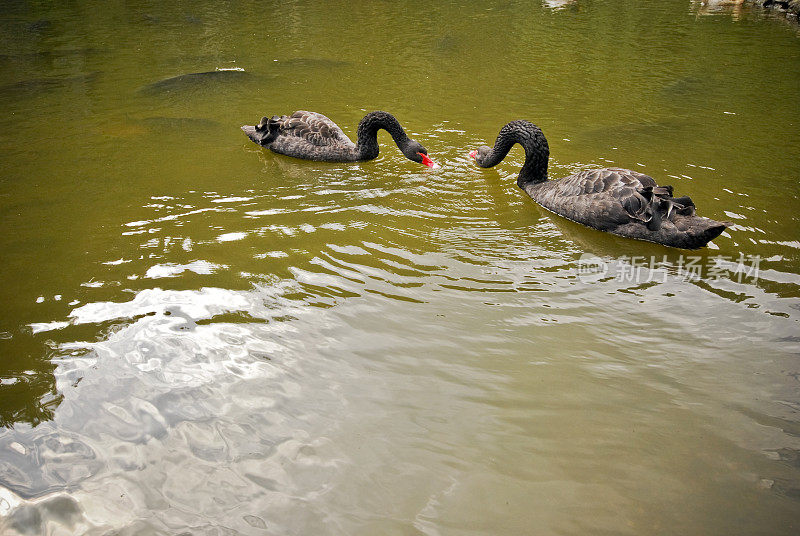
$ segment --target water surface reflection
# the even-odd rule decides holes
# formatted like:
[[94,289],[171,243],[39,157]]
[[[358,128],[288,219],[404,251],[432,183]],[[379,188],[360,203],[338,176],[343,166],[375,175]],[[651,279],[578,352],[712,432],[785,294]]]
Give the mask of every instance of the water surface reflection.
[[[688,16],[687,2],[577,2],[566,3],[429,6],[426,20],[405,4],[361,4],[337,14],[313,3],[171,6],[11,6],[2,23],[0,99],[9,111],[0,121],[4,163],[0,187],[2,222],[0,409],[0,527],[12,533],[296,534],[526,534],[639,534],[752,533],[793,534],[798,522],[798,323],[800,319],[796,201],[798,111],[791,98],[765,102],[763,95],[796,95],[798,42],[794,33],[743,10],[740,20]],[[493,139],[502,124],[519,116],[538,122],[551,140],[551,176],[612,164],[643,171],[693,197],[704,214],[736,223],[706,251],[685,252],[611,236],[554,217],[531,202],[513,183],[524,156],[517,149],[495,170],[476,169],[466,152]],[[270,154],[248,142],[237,127],[260,114],[287,113],[300,108],[316,109],[335,119],[350,136],[366,110],[385,109],[394,112],[444,167],[433,171],[410,165],[385,136],[378,160],[350,165],[303,162]],[[233,83],[184,78],[154,95],[140,89],[178,76],[234,68],[249,74]],[[739,257],[760,260],[758,273],[737,274]],[[601,274],[584,271],[589,258],[609,268]],[[702,266],[695,278],[686,276],[689,256]]]

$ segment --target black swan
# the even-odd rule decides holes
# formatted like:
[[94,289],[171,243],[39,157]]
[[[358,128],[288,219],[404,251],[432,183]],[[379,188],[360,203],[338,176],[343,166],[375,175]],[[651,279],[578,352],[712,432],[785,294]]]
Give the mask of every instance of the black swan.
[[320,161],[339,162],[366,161],[376,158],[379,153],[377,133],[380,128],[388,131],[403,154],[410,160],[431,167],[437,166],[428,156],[426,148],[418,142],[409,138],[396,118],[387,112],[377,111],[369,113],[360,121],[357,131],[357,143],[353,143],[335,123],[322,114],[308,111],[296,111],[290,116],[275,116],[271,118],[264,117],[258,125],[240,127],[252,141],[277,153],[303,159]]
[[515,143],[522,145],[527,155],[516,183],[535,201],[548,210],[578,223],[620,236],[659,243],[671,247],[693,249],[702,247],[722,233],[731,224],[695,216],[695,205],[689,197],[672,197],[672,186],[659,186],[650,176],[627,169],[611,168],[586,170],[557,180],[547,180],[549,153],[548,143],[541,129],[528,121],[518,120],[509,123],[501,129],[493,148],[483,146],[469,153],[480,167],[488,168],[497,165],[504,158]]

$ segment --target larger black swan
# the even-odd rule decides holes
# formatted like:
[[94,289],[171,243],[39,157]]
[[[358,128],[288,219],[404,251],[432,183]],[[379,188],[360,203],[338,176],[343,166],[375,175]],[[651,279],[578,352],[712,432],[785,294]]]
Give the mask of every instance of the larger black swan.
[[483,146],[469,153],[480,167],[488,168],[497,165],[504,158],[515,143],[522,145],[527,155],[516,183],[535,201],[548,210],[578,223],[620,236],[659,243],[671,247],[693,249],[702,247],[722,233],[730,224],[696,216],[694,202],[687,196],[674,198],[672,186],[659,186],[650,176],[627,169],[611,168],[586,170],[557,180],[547,180],[549,146],[541,129],[529,121],[518,120],[507,123],[500,131],[493,148]]
[[277,153],[303,159],[334,162],[347,162],[371,160],[379,155],[377,132],[381,129],[388,131],[403,154],[412,161],[431,167],[436,165],[427,155],[427,149],[420,143],[408,137],[397,119],[387,112],[377,111],[369,113],[360,121],[357,131],[357,143],[353,143],[336,124],[327,117],[319,113],[307,111],[296,111],[290,116],[274,116],[270,118],[264,117],[258,125],[240,127],[252,141]]

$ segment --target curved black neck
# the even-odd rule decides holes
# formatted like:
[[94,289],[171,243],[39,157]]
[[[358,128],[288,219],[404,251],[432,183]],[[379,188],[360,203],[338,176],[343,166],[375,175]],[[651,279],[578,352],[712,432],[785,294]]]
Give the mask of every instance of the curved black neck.
[[360,121],[357,131],[357,149],[361,158],[365,160],[377,158],[379,151],[377,136],[378,130],[383,129],[389,132],[398,147],[402,150],[404,144],[410,140],[401,125],[394,116],[386,112],[380,111],[376,111],[368,114]]
[[547,170],[549,158],[549,148],[547,140],[539,127],[527,121],[517,120],[509,123],[502,128],[497,138],[492,151],[482,163],[482,167],[491,167],[502,161],[515,143],[519,143],[525,149],[526,159],[517,180],[517,184],[523,189],[526,184],[547,181]]

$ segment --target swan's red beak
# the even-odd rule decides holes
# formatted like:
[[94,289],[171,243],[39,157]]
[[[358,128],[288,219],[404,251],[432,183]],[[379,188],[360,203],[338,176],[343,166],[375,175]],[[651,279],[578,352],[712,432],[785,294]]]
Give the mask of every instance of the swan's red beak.
[[416,153],[421,156],[423,165],[433,168],[437,167],[436,163],[430,158],[426,154],[420,153]]
[[470,152],[469,155],[471,158],[475,159],[477,155],[477,150],[474,150]]

